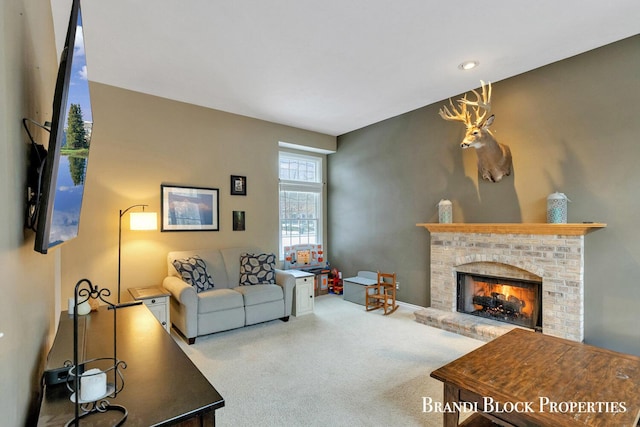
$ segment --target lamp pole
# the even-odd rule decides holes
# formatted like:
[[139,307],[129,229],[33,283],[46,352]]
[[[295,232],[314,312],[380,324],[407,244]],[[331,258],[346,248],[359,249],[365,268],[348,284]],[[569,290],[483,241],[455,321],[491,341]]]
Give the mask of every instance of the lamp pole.
[[137,204],[129,207],[124,210],[119,210],[119,230],[118,253],[118,273],[117,280],[118,296],[117,301],[120,305],[121,273],[121,252],[122,230],[122,218],[127,212],[133,208],[138,207],[142,207],[144,212],[144,207],[149,206],[145,204]]

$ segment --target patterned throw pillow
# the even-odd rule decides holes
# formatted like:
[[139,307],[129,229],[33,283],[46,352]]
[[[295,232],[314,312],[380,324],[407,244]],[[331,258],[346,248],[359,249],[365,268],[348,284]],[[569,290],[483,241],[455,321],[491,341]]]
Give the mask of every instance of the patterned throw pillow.
[[275,284],[275,254],[256,254],[246,253],[241,255],[240,260],[240,285]]
[[177,259],[173,261],[173,265],[180,274],[183,280],[195,288],[197,293],[214,288],[213,278],[208,274],[205,261],[198,256],[195,255],[186,259]]

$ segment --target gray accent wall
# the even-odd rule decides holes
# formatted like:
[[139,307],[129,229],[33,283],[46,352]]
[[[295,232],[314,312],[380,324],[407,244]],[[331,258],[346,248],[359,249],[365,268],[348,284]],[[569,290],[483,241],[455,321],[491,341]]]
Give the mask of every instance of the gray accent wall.
[[[565,193],[571,200],[568,211],[568,222],[606,222],[608,227],[585,236],[585,262],[586,342],[616,350],[640,355],[640,284],[640,233],[637,228],[640,211],[640,146],[638,142],[640,134],[640,35],[493,84],[493,113],[497,116],[491,129],[498,140],[510,146],[513,156],[514,173],[499,183],[489,183],[478,178],[475,151],[458,148],[464,133],[463,124],[441,120],[437,113],[445,100],[338,137],[338,151],[328,156],[328,248],[332,265],[341,269],[346,278],[360,270],[396,271],[400,285],[398,300],[421,306],[429,306],[430,267],[429,232],[415,223],[437,222],[437,203],[444,198],[453,201],[454,223],[546,222],[546,196],[556,191]],[[483,79],[481,68],[477,70],[478,80]],[[456,100],[462,94],[451,94]]]

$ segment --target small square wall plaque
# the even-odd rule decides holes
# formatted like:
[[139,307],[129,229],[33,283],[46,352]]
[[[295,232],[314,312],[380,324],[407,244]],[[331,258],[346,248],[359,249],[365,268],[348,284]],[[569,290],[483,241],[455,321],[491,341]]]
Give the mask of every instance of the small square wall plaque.
[[247,181],[246,176],[241,176],[231,175],[231,190],[230,195],[239,195],[246,196],[247,192]]

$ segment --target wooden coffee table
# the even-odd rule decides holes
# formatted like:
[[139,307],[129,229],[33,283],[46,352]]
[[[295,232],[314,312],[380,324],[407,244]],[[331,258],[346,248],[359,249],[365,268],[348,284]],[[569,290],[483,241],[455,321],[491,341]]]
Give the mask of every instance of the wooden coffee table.
[[518,328],[432,372],[430,376],[444,382],[444,400],[442,409],[445,427],[459,426],[459,409],[472,409],[484,417],[474,416],[463,424],[472,425],[475,420],[480,425],[486,425],[487,418],[501,425],[528,426],[568,426],[635,427],[640,417],[640,357],[619,353]]

